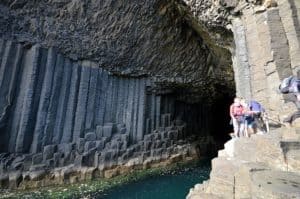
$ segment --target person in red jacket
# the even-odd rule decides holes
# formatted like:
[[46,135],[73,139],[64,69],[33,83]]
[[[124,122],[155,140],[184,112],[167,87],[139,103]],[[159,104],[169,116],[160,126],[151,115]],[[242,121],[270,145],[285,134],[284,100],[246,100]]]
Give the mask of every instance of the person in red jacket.
[[234,100],[234,102],[230,107],[230,117],[231,117],[234,130],[234,134],[236,138],[237,137],[243,136],[245,125],[245,109],[240,102],[240,99],[236,97]]

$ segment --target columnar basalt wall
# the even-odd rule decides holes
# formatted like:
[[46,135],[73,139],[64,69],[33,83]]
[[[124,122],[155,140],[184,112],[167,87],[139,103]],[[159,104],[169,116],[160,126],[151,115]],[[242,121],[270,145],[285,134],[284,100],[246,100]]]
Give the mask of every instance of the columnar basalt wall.
[[[198,24],[196,18],[189,11],[188,6],[194,7],[195,1],[162,0],[142,1],[136,0],[128,2],[111,0],[97,1],[71,0],[27,1],[4,0],[0,2],[0,149],[0,182],[3,187],[17,187],[36,186],[77,181],[99,175],[110,176],[123,172],[121,168],[139,165],[146,166],[154,162],[179,160],[194,154],[188,138],[193,135],[202,136],[201,149],[206,148],[204,136],[210,137],[212,129],[217,130],[212,119],[213,102],[231,94],[234,87],[229,47],[231,43],[232,33],[223,27],[228,25],[226,9],[215,10],[215,4],[207,2],[203,4],[207,12],[200,12],[200,16],[210,13],[214,16],[203,19],[217,19],[212,23]],[[90,173],[86,174],[85,168],[89,168]]]
[[299,15],[296,11],[300,8],[295,1],[289,1],[282,0],[270,4],[271,7],[247,5],[241,11],[241,16],[232,18],[232,29],[234,33],[236,47],[234,55],[234,68],[236,75],[237,94],[245,97],[249,99],[254,98],[263,103],[271,114],[275,116],[292,111],[285,103],[283,96],[278,91],[278,87],[282,79],[296,73],[299,68],[299,59],[300,55],[299,46],[299,33],[300,29],[299,22]]
[[[70,167],[80,173],[82,168],[87,167],[101,171],[123,165],[149,164],[154,161],[167,160],[176,154],[179,158],[195,155],[192,148],[187,139],[190,135],[209,136],[209,126],[211,122],[210,107],[207,103],[188,104],[176,97],[172,91],[162,91],[152,78],[147,77],[131,78],[113,75],[99,67],[94,63],[87,61],[75,62],[65,57],[53,48],[46,49],[36,45],[29,47],[7,40],[0,40],[0,55],[1,62],[0,77],[0,111],[1,115],[0,122],[0,151],[0,173],[2,186],[14,188],[20,186],[39,186],[39,183],[33,185],[28,182],[44,180],[41,185],[54,184],[59,182],[63,183],[65,179],[69,182],[69,174],[63,173],[70,171]],[[55,168],[60,168],[59,172],[52,181],[48,177]],[[74,173],[74,182],[79,180]],[[103,174],[109,177],[112,174]]]
[[[300,54],[299,41],[300,25],[300,5],[298,0],[288,0],[242,1],[222,0],[223,5],[235,5],[227,10],[232,15],[228,18],[231,22],[231,29],[234,35],[234,46],[232,50],[233,62],[237,95],[260,101],[266,108],[269,114],[271,124],[274,120],[277,128],[279,121],[296,109],[292,103],[288,103],[284,96],[278,90],[279,84],[284,78],[296,73],[300,68],[299,62]],[[300,178],[299,161],[300,140],[299,131],[299,122],[297,119],[290,128],[283,127],[274,129],[263,135],[253,135],[249,138],[230,139],[224,146],[224,150],[220,150],[217,158],[212,160],[212,169],[209,180],[195,186],[188,195],[186,199],[207,198],[299,198],[300,194],[299,189]]]
[[[53,49],[48,50],[35,46],[29,49],[25,49],[19,44],[1,40],[2,47],[1,84],[2,89],[1,94],[1,113],[2,141],[1,150],[11,152],[31,152],[36,153],[42,151],[42,147],[49,144],[56,144],[74,142],[77,138],[82,137],[90,130],[94,131],[97,127],[104,126],[105,129],[114,128],[113,124],[122,124],[126,125],[131,141],[134,142],[143,138],[144,126],[144,119],[149,116],[145,114],[145,104],[147,79],[143,78],[137,79],[118,78],[94,66],[89,62],[75,63],[70,60],[65,58]],[[149,114],[155,115],[154,120],[160,116],[160,96],[149,99],[149,102],[154,101],[154,107],[150,106]],[[151,129],[155,127],[155,122]]]
[[[299,46],[299,34],[300,30],[299,23],[299,2],[295,0],[271,0],[259,1],[255,0],[251,1],[221,0],[212,2],[204,0],[199,0],[193,1],[185,0],[186,4],[192,15],[204,28],[209,36],[215,40],[216,44],[223,46],[231,51],[236,89],[236,94],[247,99],[255,99],[264,104],[270,113],[276,117],[285,113],[292,111],[290,105],[285,104],[285,99],[278,91],[278,86],[281,80],[290,75],[295,74],[300,65],[299,59],[300,55]],[[230,31],[233,33],[234,41],[229,40],[225,31]],[[224,37],[217,37],[221,35]]]
[[[173,0],[141,0],[136,0],[128,2],[109,0],[99,1],[69,0],[62,0],[36,1],[32,0],[24,1],[6,0],[0,2],[0,38],[23,43],[27,45],[38,44],[46,48],[54,47],[66,57],[76,60],[89,60],[95,62],[101,67],[115,74],[135,77],[145,75],[155,76],[166,79],[172,78],[178,83],[192,83],[205,91],[212,92],[214,84],[219,83],[231,88],[233,84],[233,75],[229,51],[213,46],[217,49],[212,49],[203,35],[199,35],[201,27],[196,30],[187,16],[187,11],[183,1]],[[219,34],[218,42],[222,40]],[[214,43],[214,39],[210,42]]]

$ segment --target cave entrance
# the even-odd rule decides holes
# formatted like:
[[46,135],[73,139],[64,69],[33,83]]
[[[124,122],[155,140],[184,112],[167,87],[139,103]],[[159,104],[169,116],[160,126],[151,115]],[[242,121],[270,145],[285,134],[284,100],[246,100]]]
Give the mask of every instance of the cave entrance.
[[218,150],[224,148],[224,143],[230,139],[229,133],[232,132],[232,127],[230,124],[229,107],[234,97],[234,89],[229,89],[222,86],[216,86],[216,95],[205,97],[203,93],[193,91],[189,88],[179,89],[175,89],[168,94],[162,95],[161,112],[164,113],[170,113],[172,121],[182,120],[185,124],[186,139],[197,143],[198,149],[202,156],[215,156]]
[[212,105],[212,110],[213,114],[212,116],[211,133],[217,143],[218,143],[222,148],[224,143],[230,139],[229,133],[233,131],[233,127],[230,124],[229,108],[232,103],[234,96],[233,94],[222,94],[219,98],[215,99],[215,100]]

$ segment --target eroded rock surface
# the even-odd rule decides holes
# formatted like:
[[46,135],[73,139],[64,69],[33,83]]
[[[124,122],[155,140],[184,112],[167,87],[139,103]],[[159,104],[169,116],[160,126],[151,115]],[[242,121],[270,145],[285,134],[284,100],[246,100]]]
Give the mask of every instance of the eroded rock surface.
[[211,198],[287,198],[300,198],[300,176],[299,157],[292,155],[300,152],[300,142],[299,138],[291,139],[290,134],[299,135],[294,129],[289,129],[281,128],[264,135],[255,135],[250,138],[231,139],[225,146],[225,150],[219,151],[218,157],[212,160],[212,170],[209,181],[197,185],[192,189],[187,197],[189,199],[205,198],[207,194]]
[[[216,55],[209,48],[204,40],[190,27],[179,8],[182,3],[173,0],[155,1],[132,1],[128,2],[107,0],[101,1],[68,0],[58,1],[22,1],[6,0],[0,2],[0,27],[0,37],[29,44],[38,43],[45,47],[55,47],[66,56],[72,59],[89,60],[97,62],[99,66],[113,72],[133,76],[146,75],[148,74],[172,78],[179,78],[178,82],[187,82],[202,83],[206,76],[214,76],[218,79],[232,79],[230,64],[221,60],[230,59],[229,54],[223,54],[225,58],[221,59],[220,54]],[[225,76],[223,71],[229,71]]]
[[[233,65],[237,94],[247,99],[256,99],[264,105],[271,118],[273,125],[278,127],[278,121],[291,112],[295,111],[295,107],[286,101],[284,96],[278,92],[278,87],[282,79],[296,73],[300,65],[299,59],[300,55],[299,47],[300,41],[299,11],[300,7],[299,1],[295,0],[235,1],[225,0],[213,2],[222,11],[225,6],[229,14],[226,19],[227,25],[234,33],[234,47],[232,51]],[[213,159],[210,180],[196,186],[192,189],[187,197],[188,199],[207,198],[300,198],[299,186],[300,180],[299,154],[300,150],[299,128],[296,124],[293,128],[282,128],[274,130],[265,135],[256,135],[250,138],[233,139],[225,144],[225,149],[219,152],[218,158]],[[203,20],[200,10],[192,6],[195,10],[194,15]],[[202,5],[203,1],[187,1],[192,5]],[[226,16],[225,12],[218,12],[222,16]],[[220,22],[213,25],[219,26]]]
[[[177,95],[174,90],[162,87],[156,78],[146,77],[132,78],[114,75],[101,68],[96,64],[90,61],[74,61],[65,57],[54,48],[46,49],[37,44],[30,47],[7,40],[0,40],[1,65],[0,70],[1,79],[0,104],[1,115],[0,120],[0,166],[1,186],[7,188],[19,188],[34,187],[62,183],[71,183],[101,176],[111,177],[130,170],[137,166],[143,168],[163,161],[169,163],[189,158],[196,158],[196,152],[189,139],[193,134],[202,137],[209,137],[208,131],[212,125],[210,115],[205,112],[212,107],[207,103],[192,104],[181,99],[184,95]],[[213,138],[201,144],[204,149],[206,144],[213,144]]]

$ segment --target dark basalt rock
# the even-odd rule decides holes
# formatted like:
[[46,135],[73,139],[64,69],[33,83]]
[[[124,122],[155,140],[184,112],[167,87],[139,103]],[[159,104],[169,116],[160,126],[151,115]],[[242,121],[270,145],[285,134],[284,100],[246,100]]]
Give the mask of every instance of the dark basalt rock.
[[[101,176],[112,176],[119,172],[104,172],[119,166],[132,167],[138,165],[147,167],[151,163],[169,158],[173,161],[192,155],[192,147],[186,139],[192,135],[207,136],[211,123],[212,114],[202,110],[209,110],[214,99],[233,90],[233,75],[230,56],[227,49],[232,37],[225,29],[226,10],[219,11],[217,16],[223,16],[211,24],[194,23],[198,16],[189,10],[191,5],[188,1],[166,0],[140,1],[136,0],[129,2],[105,0],[101,1],[68,0],[32,1],[23,1],[5,0],[0,2],[0,153],[0,180],[2,187],[14,188],[27,185],[30,181],[38,181],[36,184],[67,183],[90,178],[95,169],[101,171]],[[223,44],[216,36],[220,33],[225,37]],[[235,2],[224,2],[223,5],[231,8]],[[213,34],[205,34],[212,30]]]
[[[31,0],[20,3],[13,0],[0,1],[0,37],[25,43],[37,43],[47,48],[52,47],[56,48],[67,57],[73,60],[90,60],[95,62],[101,67],[118,75],[135,76],[142,76],[149,75],[158,77],[160,81],[178,83],[191,83],[202,87],[209,77],[222,84],[233,81],[233,75],[231,67],[231,57],[225,48],[218,48],[219,44],[227,47],[231,45],[232,35],[224,28],[228,22],[226,10],[220,6],[214,9],[211,1],[189,1],[184,2],[175,0],[157,1],[138,0],[127,2],[106,0],[101,2],[95,1],[74,0],[60,1],[35,1]],[[207,33],[218,32],[219,38],[213,36],[212,41],[217,41],[218,45],[212,46],[197,25],[196,19],[208,24],[213,22],[209,27],[214,27],[213,32],[203,26],[201,30]],[[200,6],[205,5],[203,11],[211,12],[207,15],[203,13],[194,13],[194,9],[199,7],[200,2]],[[229,41],[221,44],[221,40]],[[189,14],[193,12],[194,16]]]
[[[0,40],[1,63],[0,72],[3,76],[0,85],[2,89],[0,93],[1,107],[0,130],[5,133],[0,134],[0,150],[4,153],[0,153],[0,173],[2,186],[14,188],[30,181],[42,181],[46,179],[55,184],[54,177],[50,177],[50,173],[58,169],[74,166],[80,170],[86,167],[97,168],[101,171],[117,166],[141,164],[145,161],[146,166],[151,162],[165,159],[172,155],[180,154],[184,152],[176,149],[177,144],[187,147],[192,147],[184,140],[193,133],[202,132],[195,122],[184,122],[197,120],[197,117],[189,117],[198,112],[199,107],[207,107],[209,103],[202,103],[193,108],[191,104],[180,102],[173,93],[160,95],[156,92],[159,87],[154,80],[149,77],[137,78],[130,78],[115,76],[102,69],[91,66],[92,62],[74,62],[69,59],[65,58],[54,49],[45,49],[36,45],[28,49],[19,44],[10,41]],[[9,181],[8,185],[5,175],[9,173]],[[206,113],[205,118],[212,117]],[[188,127],[195,130],[187,131]],[[64,176],[61,173],[54,176]],[[13,53],[16,49],[18,53]]]

